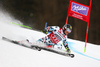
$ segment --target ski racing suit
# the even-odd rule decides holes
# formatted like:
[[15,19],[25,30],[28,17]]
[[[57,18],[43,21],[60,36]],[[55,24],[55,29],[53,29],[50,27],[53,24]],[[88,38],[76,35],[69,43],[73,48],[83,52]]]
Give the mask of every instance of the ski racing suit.
[[62,50],[63,49],[68,52],[70,53],[70,48],[69,50],[67,39],[67,35],[64,34],[62,29],[58,26],[49,26],[45,29],[48,31],[51,31],[51,33],[47,34],[48,35],[38,40],[39,42],[43,42],[44,43],[48,46],[50,45],[54,47],[55,48],[61,49]]

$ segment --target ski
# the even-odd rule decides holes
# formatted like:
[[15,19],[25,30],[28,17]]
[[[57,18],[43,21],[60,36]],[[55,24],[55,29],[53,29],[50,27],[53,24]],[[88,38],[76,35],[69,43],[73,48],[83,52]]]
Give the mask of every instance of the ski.
[[[54,53],[60,54],[60,55],[64,55],[64,56],[71,57],[71,58],[74,58],[74,54],[68,53],[68,52],[64,52],[65,51],[57,50],[52,48],[47,48],[47,47],[42,45],[42,46],[39,46],[39,45],[33,44],[31,46],[27,46],[27,44],[23,44],[18,42],[18,41],[14,41],[14,40],[9,39],[5,37],[2,37],[2,39],[9,42],[14,43],[14,44],[21,45],[21,46],[27,47],[27,48],[30,48],[34,50],[38,50],[38,51],[41,51],[41,48],[43,50],[49,51]],[[29,45],[30,45],[30,44]]]
[[41,49],[37,47],[33,47],[25,45],[26,44],[19,43],[19,41],[15,41],[7,38],[6,37],[2,37],[2,40],[4,40],[18,45],[23,46],[29,48],[36,50],[41,51]]

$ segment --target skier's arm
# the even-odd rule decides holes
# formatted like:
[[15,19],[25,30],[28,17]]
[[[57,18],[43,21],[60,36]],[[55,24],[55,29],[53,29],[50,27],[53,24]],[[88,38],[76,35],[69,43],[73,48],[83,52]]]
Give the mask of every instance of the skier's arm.
[[44,33],[49,32],[47,31],[51,32],[56,30],[59,29],[59,26],[48,26],[44,31]]
[[63,44],[66,50],[66,51],[70,53],[71,52],[68,46],[68,43],[66,39],[64,41],[63,39]]
[[68,44],[66,40],[67,39],[63,40],[63,44],[66,49],[68,48]]

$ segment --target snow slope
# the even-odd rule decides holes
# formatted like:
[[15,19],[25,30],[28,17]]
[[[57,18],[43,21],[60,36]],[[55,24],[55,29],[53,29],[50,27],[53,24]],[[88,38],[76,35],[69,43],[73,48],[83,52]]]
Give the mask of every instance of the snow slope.
[[87,50],[85,54],[84,51],[84,44],[86,43],[82,42],[76,40],[68,39],[69,46],[72,51],[72,53],[76,54],[75,55],[75,58],[71,58],[60,55],[50,52],[44,50],[40,51],[38,51],[27,48],[20,46],[17,45],[6,41],[4,41],[1,39],[3,35],[4,36],[8,38],[15,40],[25,40],[27,38],[34,39],[34,41],[35,41],[40,38],[46,35],[42,33],[34,30],[25,29],[15,25],[11,24],[10,23],[10,22],[14,22],[19,23],[19,21],[14,19],[13,17],[13,19],[7,14],[0,12],[0,18],[3,18],[1,19],[0,20],[0,67],[100,67],[100,46],[95,45],[88,43],[87,46]]

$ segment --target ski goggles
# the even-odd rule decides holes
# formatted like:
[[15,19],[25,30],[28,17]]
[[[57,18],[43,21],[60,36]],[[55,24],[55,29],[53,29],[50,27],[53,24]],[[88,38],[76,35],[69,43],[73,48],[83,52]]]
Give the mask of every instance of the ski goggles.
[[65,30],[68,31],[70,34],[71,32],[71,31],[69,28]]

